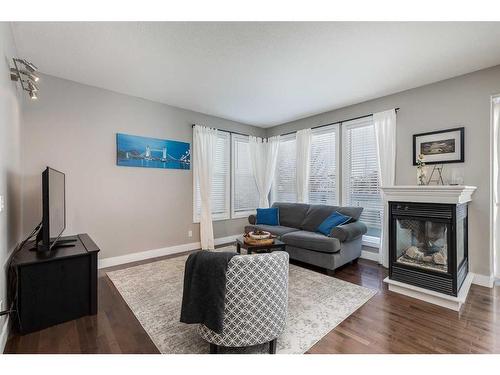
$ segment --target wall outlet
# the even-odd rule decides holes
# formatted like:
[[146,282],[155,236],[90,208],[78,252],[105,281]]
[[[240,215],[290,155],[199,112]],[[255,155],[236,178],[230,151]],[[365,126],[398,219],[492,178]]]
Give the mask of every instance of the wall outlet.
[[192,237],[193,234],[191,229],[190,231],[189,229],[188,233],[188,237]]
[[0,212],[3,212],[5,207],[5,199],[4,195],[0,195]]

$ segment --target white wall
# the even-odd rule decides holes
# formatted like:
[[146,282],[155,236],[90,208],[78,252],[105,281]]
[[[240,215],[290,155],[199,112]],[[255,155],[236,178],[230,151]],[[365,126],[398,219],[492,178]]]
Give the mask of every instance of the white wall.
[[[7,309],[6,292],[6,264],[10,254],[19,240],[20,234],[20,213],[21,207],[20,192],[21,188],[20,165],[20,121],[21,93],[17,88],[16,83],[10,80],[9,70],[12,59],[16,54],[10,23],[0,22],[0,147],[0,195],[5,196],[5,209],[0,214],[0,298],[3,302],[1,310]],[[2,317],[0,321],[0,354],[3,350],[7,334],[6,318]]]
[[[67,234],[87,232],[101,248],[100,259],[199,241],[199,225],[192,222],[192,171],[122,167],[116,166],[116,132],[121,133],[192,142],[192,124],[196,123],[249,134],[264,135],[265,130],[214,117],[49,76],[43,75],[40,80],[40,91],[39,100],[26,106],[23,116],[22,162],[23,168],[23,233],[29,232],[41,219],[41,172],[47,165],[66,173],[67,213]],[[215,238],[241,233],[246,220],[239,219],[214,222]],[[193,238],[188,237],[188,230],[193,230]]]
[[490,181],[490,96],[500,92],[500,66],[491,68],[384,97],[277,126],[267,130],[267,136],[275,135],[368,114],[392,108],[400,107],[397,120],[397,145],[396,184],[416,184],[416,172],[412,162],[412,134],[461,126],[465,126],[465,163],[445,165],[444,173],[447,178],[453,168],[457,168],[463,171],[465,184],[479,186],[470,205],[469,230],[469,248],[470,264],[472,272],[487,276],[491,276],[493,269],[489,245]]

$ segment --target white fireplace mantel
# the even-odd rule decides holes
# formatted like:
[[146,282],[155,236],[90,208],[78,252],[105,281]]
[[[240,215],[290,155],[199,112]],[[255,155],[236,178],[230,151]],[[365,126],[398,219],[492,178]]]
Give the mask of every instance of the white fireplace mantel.
[[430,203],[459,204],[468,202],[472,200],[472,195],[477,188],[476,186],[450,185],[401,185],[397,186],[391,186],[381,187],[385,201],[408,202],[416,202],[421,203],[425,202]]

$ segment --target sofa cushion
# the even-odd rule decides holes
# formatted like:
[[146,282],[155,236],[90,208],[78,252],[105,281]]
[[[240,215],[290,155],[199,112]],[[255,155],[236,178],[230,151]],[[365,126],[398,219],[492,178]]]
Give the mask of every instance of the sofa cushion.
[[321,223],[333,213],[340,208],[336,206],[318,205],[310,205],[305,217],[300,227],[301,229],[313,232],[315,232]]
[[333,213],[328,217],[318,226],[317,231],[324,235],[329,236],[333,228],[347,223],[352,219],[350,216],[343,215],[341,214],[337,211]]
[[308,211],[307,211],[303,221],[300,226],[300,229],[315,232],[321,223],[332,214],[336,211],[343,215],[352,217],[351,221],[357,221],[362,213],[363,209],[362,207],[353,207],[349,206],[341,207],[337,206],[319,205],[310,205]]
[[260,225],[249,225],[245,226],[245,232],[247,233],[252,231],[256,229],[267,231],[279,237],[287,233],[289,233],[295,231],[299,231],[297,230],[299,229],[282,226]]
[[271,207],[273,208],[257,208],[256,211],[257,211],[256,218],[256,224],[259,225],[271,225],[273,226],[280,225],[279,218],[279,209],[275,207]]
[[359,220],[360,217],[363,211],[363,207],[349,206],[338,207],[337,211],[342,214],[346,216],[350,216],[352,218],[351,222]]
[[301,225],[304,219],[309,208],[309,204],[293,203],[280,203],[276,202],[271,206],[279,208],[279,213],[280,225],[293,228],[301,229]]
[[314,251],[329,253],[335,253],[340,251],[340,241],[336,238],[328,237],[321,234],[307,231],[295,231],[293,232],[287,233],[282,236],[281,239],[285,244],[296,247]]

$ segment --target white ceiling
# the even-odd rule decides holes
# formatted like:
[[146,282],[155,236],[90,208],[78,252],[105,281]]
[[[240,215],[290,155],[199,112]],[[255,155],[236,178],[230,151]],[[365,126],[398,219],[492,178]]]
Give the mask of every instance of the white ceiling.
[[95,22],[73,23],[17,23],[13,25],[19,56],[31,60],[44,73],[95,86],[253,125],[268,127],[488,67],[500,64],[500,23],[483,23],[467,22],[445,23],[336,22],[320,23],[275,22],[225,23],[221,22],[183,23],[162,22],[100,23]]

